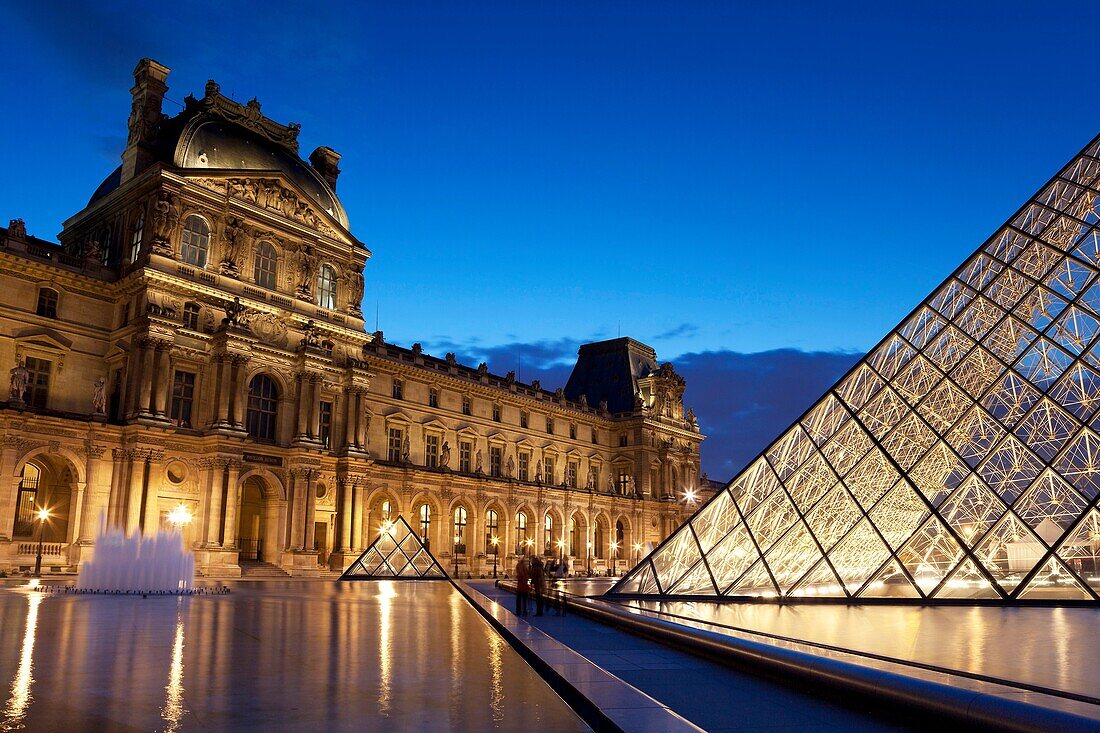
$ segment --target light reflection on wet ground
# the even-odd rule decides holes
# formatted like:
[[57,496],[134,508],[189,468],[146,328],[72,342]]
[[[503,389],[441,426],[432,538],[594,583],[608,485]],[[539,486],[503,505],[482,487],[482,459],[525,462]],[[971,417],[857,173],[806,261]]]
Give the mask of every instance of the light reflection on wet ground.
[[313,583],[272,581],[236,583],[230,596],[159,598],[45,595],[0,585],[0,673],[6,698],[0,711],[0,730],[147,730],[170,731],[221,730],[586,730],[582,722],[446,582]]
[[[735,603],[723,604],[707,603],[627,601],[631,605],[712,623],[812,642],[919,663],[1100,698],[1100,609],[1077,607],[932,606]],[[608,582],[571,582],[569,591],[582,595],[597,595],[610,587]]]

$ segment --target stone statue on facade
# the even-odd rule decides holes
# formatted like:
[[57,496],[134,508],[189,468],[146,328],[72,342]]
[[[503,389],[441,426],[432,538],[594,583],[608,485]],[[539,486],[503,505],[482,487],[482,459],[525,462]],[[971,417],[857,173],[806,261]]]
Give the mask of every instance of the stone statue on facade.
[[350,315],[362,317],[362,312],[361,304],[364,291],[364,276],[362,271],[358,269],[354,269],[348,274],[349,282],[349,304],[347,310]]
[[537,461],[534,475],[536,483],[542,483],[543,465],[541,459]]
[[411,445],[410,437],[406,434],[404,438],[402,449],[402,460],[405,464],[410,462]]
[[106,394],[105,390],[106,382],[105,378],[101,376],[95,382],[93,386],[92,399],[92,404],[95,415],[104,415],[106,412]]
[[448,442],[444,441],[441,449],[440,466],[445,469],[449,469],[450,458],[451,456],[451,450]]
[[642,392],[639,388],[635,395],[634,402],[634,406],[635,410],[645,410],[645,400]]
[[698,421],[693,409],[688,407],[686,414],[686,419],[689,424],[694,428],[698,428]]
[[508,478],[512,478],[514,474],[515,467],[514,458],[510,455],[507,462],[505,476]]
[[608,492],[612,494],[617,493],[617,488],[615,478],[614,476],[608,476]]
[[320,331],[316,326],[314,320],[309,319],[303,328],[303,337],[300,341],[299,346],[304,347],[318,348],[321,346]]
[[227,302],[225,309],[225,316],[221,322],[223,326],[232,325],[236,326],[240,324],[240,320],[246,308],[241,304],[239,297],[234,297],[233,302]]
[[294,254],[294,260],[296,275],[296,287],[295,294],[299,299],[312,300],[312,285],[319,263],[319,258],[309,245],[302,244]]
[[638,495],[638,491],[636,479],[634,475],[629,476],[629,485],[630,493],[634,495]]
[[456,355],[452,352],[448,352],[445,357],[446,363],[450,366],[456,365]]
[[24,400],[24,395],[30,380],[30,372],[26,369],[21,359],[14,368],[10,370],[10,381],[9,398],[11,402],[22,403]]
[[19,218],[9,220],[8,229],[8,238],[21,239],[25,240],[27,236],[26,228],[24,220]]
[[483,460],[482,451],[479,449],[476,454],[475,469],[475,473],[480,475],[483,471]]
[[153,251],[163,255],[171,255],[171,248],[168,243],[172,233],[179,221],[181,213],[179,198],[166,191],[161,191],[156,199],[152,218],[153,242]]
[[592,490],[596,488],[597,476],[595,467],[590,467],[586,484],[586,489]]
[[223,257],[220,266],[221,274],[237,278],[240,273],[240,250],[246,233],[246,229],[242,222],[234,217],[227,217],[223,233]]
[[485,377],[488,373],[488,368],[487,363],[481,362],[478,367],[477,370],[479,377]]
[[531,380],[531,388],[537,392],[541,390],[541,380]]
[[605,413],[608,412],[608,404],[607,400],[600,400],[599,403],[599,408],[598,408],[601,413]]

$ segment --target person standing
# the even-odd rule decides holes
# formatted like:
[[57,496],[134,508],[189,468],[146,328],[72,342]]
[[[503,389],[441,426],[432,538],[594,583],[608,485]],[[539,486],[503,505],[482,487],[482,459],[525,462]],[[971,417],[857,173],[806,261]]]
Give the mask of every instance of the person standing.
[[526,557],[521,557],[517,564],[516,569],[517,590],[516,597],[516,616],[528,616],[528,601],[529,583],[528,566]]
[[544,603],[544,584],[545,578],[544,565],[541,559],[537,555],[531,559],[530,580],[535,600],[536,616],[542,616]]

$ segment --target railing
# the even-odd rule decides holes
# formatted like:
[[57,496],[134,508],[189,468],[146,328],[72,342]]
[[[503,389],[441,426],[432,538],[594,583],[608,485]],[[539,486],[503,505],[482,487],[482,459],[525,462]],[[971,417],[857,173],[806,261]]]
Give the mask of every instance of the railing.
[[[42,545],[42,553],[43,557],[61,557],[64,553],[66,543],[44,542]],[[16,555],[25,555],[36,556],[38,551],[38,542],[18,542]]]

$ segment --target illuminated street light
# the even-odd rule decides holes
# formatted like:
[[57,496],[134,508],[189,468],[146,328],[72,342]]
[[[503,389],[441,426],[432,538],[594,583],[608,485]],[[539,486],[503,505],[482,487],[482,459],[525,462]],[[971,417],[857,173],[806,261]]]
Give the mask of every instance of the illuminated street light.
[[177,531],[181,531],[183,527],[190,523],[193,518],[191,513],[185,505],[180,504],[168,514],[167,519],[168,523],[174,526]]
[[38,536],[35,570],[34,575],[36,578],[41,576],[41,565],[43,549],[43,536],[44,525],[51,515],[47,508],[40,508],[36,513],[38,523],[36,528]]
[[564,548],[565,544],[563,539],[559,539],[556,543],[559,549],[560,553],[560,560],[564,565]]
[[697,492],[693,489],[686,489],[684,492],[684,496],[685,502],[694,505],[696,502],[697,496]]
[[494,536],[489,539],[493,548],[493,577],[497,579],[497,565],[499,553],[499,537]]
[[612,564],[611,569],[611,574],[612,576],[616,575],[617,569],[617,552],[620,544],[616,541],[612,541],[610,544]]
[[641,543],[634,543],[633,548],[635,554],[634,563],[636,565],[638,560],[638,556],[641,550]]
[[589,577],[592,575],[591,568],[591,554],[592,544],[590,541],[586,543],[586,571]]

